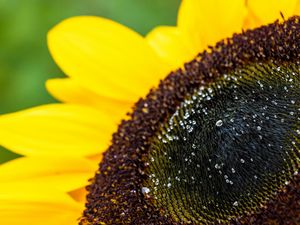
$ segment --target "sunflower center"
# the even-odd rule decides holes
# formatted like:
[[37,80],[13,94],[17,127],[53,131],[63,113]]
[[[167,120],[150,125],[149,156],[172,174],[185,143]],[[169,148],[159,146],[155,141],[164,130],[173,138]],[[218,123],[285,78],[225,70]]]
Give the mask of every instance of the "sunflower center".
[[225,222],[248,213],[253,213],[268,200],[272,198],[291,178],[299,166],[300,113],[299,109],[300,101],[300,67],[296,62],[282,65],[272,62],[260,64],[253,64],[224,76],[212,84],[202,87],[182,103],[175,113],[160,130],[152,142],[150,153],[147,159],[148,165],[146,172],[148,177],[144,183],[143,192],[153,204],[164,210],[165,215],[172,217],[174,221],[186,223],[212,223],[216,221]]

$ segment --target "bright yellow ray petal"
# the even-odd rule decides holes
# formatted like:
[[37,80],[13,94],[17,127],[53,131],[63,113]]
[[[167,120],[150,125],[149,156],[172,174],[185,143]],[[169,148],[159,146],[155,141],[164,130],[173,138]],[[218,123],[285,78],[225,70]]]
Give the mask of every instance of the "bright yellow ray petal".
[[11,201],[4,201],[0,200],[0,224],[11,225],[78,225],[78,219],[82,212],[80,208],[75,208],[67,204],[29,201],[27,202],[17,200]]
[[[76,224],[76,221],[80,215],[85,205],[77,203],[68,194],[61,192],[57,189],[42,183],[33,183],[25,181],[21,181],[19,182],[1,182],[0,189],[0,224],[7,224],[11,225],[18,224],[30,225],[41,224],[57,225],[70,224]],[[55,217],[55,221],[48,217]]]
[[46,82],[47,89],[51,94],[53,96],[59,100],[63,102],[69,103],[80,104],[90,106],[98,109],[105,112],[112,113],[120,118],[124,117],[129,110],[133,106],[134,102],[122,101],[109,98],[101,96],[93,91],[83,87],[77,82],[69,78],[64,78],[62,79],[59,78],[55,79],[51,79]]
[[252,9],[248,8],[248,13],[244,21],[243,29],[245,30],[249,29],[253,29],[257,27],[262,25],[262,22],[255,14]]
[[191,41],[188,36],[185,35],[185,33],[181,32],[178,28],[174,27],[161,26],[156,28],[149,33],[146,38],[149,43],[161,58],[165,60],[169,64],[173,66],[174,70],[180,68],[184,63],[188,62],[194,58],[199,53],[197,49],[193,46]]
[[12,160],[6,163],[0,165],[0,180],[3,182],[27,179],[30,178],[36,178],[56,175],[67,174],[86,173],[95,171],[97,168],[97,163],[87,159],[82,158],[66,157],[55,156],[50,158],[45,159],[45,157],[24,157]]
[[71,191],[78,188],[86,186],[88,183],[88,179],[92,177],[98,166],[95,162],[82,158],[74,158],[70,157],[66,158],[48,158],[46,161],[44,157],[22,157],[24,158],[19,158],[0,165],[0,178],[1,182],[18,182],[25,181],[34,184],[38,185],[42,184],[44,186],[58,189],[67,192]]
[[137,98],[147,93],[150,88],[157,84],[159,79],[164,77],[169,71],[169,67],[167,67],[148,44],[143,37],[127,28],[117,23],[107,19],[89,16],[82,16],[68,19],[62,22],[51,30],[48,35],[48,43],[50,51],[54,59],[64,72],[84,86],[103,96],[132,101],[136,101]]
[[271,1],[261,0],[248,0],[247,2],[247,6],[255,15],[259,20],[260,22],[261,23],[256,25],[259,26],[265,24],[271,23],[278,19],[282,19],[280,13],[282,13],[285,18],[292,16],[295,11],[296,5],[298,0],[274,0],[270,2]]
[[52,104],[37,107],[30,109],[18,112],[0,116],[0,144],[9,149],[23,155],[30,155],[69,156],[87,156],[100,153],[105,150],[109,143],[112,133],[116,130],[118,118],[111,114],[106,114],[92,108],[78,105],[66,104]]
[[298,0],[294,11],[294,15],[298,15],[299,17],[300,13],[300,0]]
[[179,28],[186,32],[193,38],[194,44],[198,51],[201,51],[209,45],[214,45],[218,41],[224,38],[232,36],[233,33],[241,31],[244,19],[247,13],[244,1],[240,0],[217,0],[213,1],[201,0],[183,0],[183,1],[180,7],[178,18],[178,24]]
[[85,203],[86,199],[87,191],[85,187],[81,187],[83,188],[80,188],[73,190],[67,193],[72,197],[72,198],[78,202],[82,203],[83,204]]
[[1,182],[0,189],[0,201],[9,200],[14,201],[12,200],[39,202],[47,202],[67,204],[71,205],[76,203],[68,194],[63,192],[58,189],[47,186],[42,183],[33,183],[25,181],[16,181],[14,182]]
[[9,181],[8,183],[11,185],[15,186],[19,186],[26,182],[30,183],[32,185],[37,186],[44,189],[52,189],[52,191],[62,192],[63,193],[67,193],[77,189],[86,187],[89,183],[88,180],[94,176],[95,172],[95,171],[88,172],[82,173],[82,172],[74,174],[64,174],[47,176],[34,178],[30,178],[19,181]]

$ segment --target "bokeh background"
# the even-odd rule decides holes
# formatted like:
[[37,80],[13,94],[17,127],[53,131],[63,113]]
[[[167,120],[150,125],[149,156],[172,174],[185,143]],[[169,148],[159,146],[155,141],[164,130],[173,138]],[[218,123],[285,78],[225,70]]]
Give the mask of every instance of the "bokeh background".
[[[64,75],[54,63],[47,49],[46,35],[49,29],[64,19],[72,16],[85,15],[93,15],[100,16],[112,19],[131,28],[144,35],[157,25],[175,25],[180,0],[0,0],[0,110],[0,114],[12,112],[41,104],[56,102],[46,91],[44,84],[47,79],[57,77],[63,77]],[[0,146],[0,164],[18,156]]]

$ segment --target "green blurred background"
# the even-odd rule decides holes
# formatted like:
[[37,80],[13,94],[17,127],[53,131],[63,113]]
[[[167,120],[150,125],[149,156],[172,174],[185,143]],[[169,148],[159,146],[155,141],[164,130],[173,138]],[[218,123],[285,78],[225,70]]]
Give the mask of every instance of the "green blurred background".
[[[178,7],[181,0],[0,0],[0,86],[1,90],[0,101],[0,114],[7,113],[34,106],[55,101],[46,91],[44,85],[45,81],[50,78],[64,76],[51,58],[47,49],[46,38],[47,31],[62,20],[69,17],[79,15],[96,15],[112,19],[134,29],[144,35],[157,25],[175,25]],[[0,163],[18,156],[0,147]]]

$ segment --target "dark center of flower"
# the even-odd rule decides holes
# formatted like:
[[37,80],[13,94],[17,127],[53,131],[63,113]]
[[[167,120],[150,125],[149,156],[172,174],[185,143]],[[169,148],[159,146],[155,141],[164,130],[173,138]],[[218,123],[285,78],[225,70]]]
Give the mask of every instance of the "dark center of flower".
[[89,186],[86,207],[80,225],[109,224],[166,225],[201,224],[300,224],[300,201],[299,144],[300,66],[300,24],[299,17],[293,17],[282,23],[278,22],[239,34],[218,43],[207,52],[200,53],[197,58],[180,69],[168,75],[156,89],[151,90],[147,96],[136,103],[129,119],[121,122],[117,132],[113,135],[112,144],[104,155],[98,171]]
[[290,179],[297,170],[300,156],[299,148],[300,128],[300,68],[298,64],[283,64],[265,63],[251,65],[224,76],[213,83],[199,89],[190,97],[184,101],[171,118],[162,128],[153,141],[148,159],[149,165],[147,172],[149,179],[145,181],[143,190],[147,197],[151,197],[156,206],[162,209],[177,222],[210,223],[217,221],[227,222],[231,219],[249,212],[253,213],[259,206],[275,195]]

